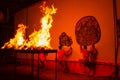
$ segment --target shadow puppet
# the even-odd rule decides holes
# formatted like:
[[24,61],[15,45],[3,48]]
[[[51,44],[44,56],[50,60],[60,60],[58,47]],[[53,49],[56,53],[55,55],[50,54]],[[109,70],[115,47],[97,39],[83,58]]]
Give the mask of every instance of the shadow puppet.
[[72,54],[72,47],[71,46],[73,42],[72,41],[71,37],[70,37],[64,32],[60,34],[62,35],[59,36],[59,47],[58,56],[58,60],[59,66],[61,71],[68,72],[69,70],[67,62],[65,59],[66,58]]
[[[101,37],[101,32],[100,27],[98,23],[98,22],[95,17],[91,16],[84,16],[86,17],[82,17],[76,24],[75,29],[75,34],[77,43],[80,45],[80,50],[83,57],[84,58],[80,59],[80,63],[83,63],[85,68],[84,68],[85,70],[84,71],[86,75],[90,75],[91,72],[93,76],[94,74],[95,76],[95,72],[96,66],[95,68],[97,56],[98,52],[96,48],[95,49],[95,44],[98,43]],[[90,52],[87,48],[88,46],[92,46],[90,50]],[[87,67],[87,71],[86,69]]]

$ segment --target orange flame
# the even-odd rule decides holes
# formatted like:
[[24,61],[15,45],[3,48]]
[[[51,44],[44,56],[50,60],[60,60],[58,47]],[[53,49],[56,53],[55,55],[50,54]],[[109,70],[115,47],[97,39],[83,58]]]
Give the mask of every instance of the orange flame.
[[38,47],[51,48],[50,44],[50,40],[51,40],[49,31],[52,26],[53,19],[52,18],[52,14],[55,14],[56,13],[56,9],[52,6],[52,8],[47,7],[46,8],[44,4],[43,6],[41,6],[43,14],[44,13],[43,17],[40,22],[41,24],[42,22],[41,28],[42,26],[42,29],[38,31],[34,31],[29,37],[29,40],[27,44],[26,45],[30,47],[32,46],[33,47]]
[[43,16],[41,20],[40,19],[41,27],[43,29],[36,31],[35,31],[31,34],[29,35],[29,39],[27,40],[24,39],[25,27],[24,25],[20,25],[18,26],[19,28],[17,31],[17,35],[16,33],[15,38],[11,39],[10,40],[9,42],[5,43],[5,45],[1,48],[6,48],[4,47],[10,48],[21,49],[25,47],[26,49],[31,48],[46,48],[44,49],[49,48],[51,48],[50,42],[51,40],[49,31],[52,26],[53,19],[52,18],[52,14],[55,14],[57,9],[53,8],[55,7],[53,6],[50,8],[45,6],[45,1],[44,4],[40,7],[42,8]]
[[21,47],[23,44],[25,40],[24,41],[24,37],[26,26],[22,25],[24,24],[19,24],[18,26],[19,28],[15,31],[17,32],[14,38],[10,39],[10,41],[5,43],[3,47],[1,48],[3,49],[7,47],[8,48],[15,48],[16,49],[21,48]]

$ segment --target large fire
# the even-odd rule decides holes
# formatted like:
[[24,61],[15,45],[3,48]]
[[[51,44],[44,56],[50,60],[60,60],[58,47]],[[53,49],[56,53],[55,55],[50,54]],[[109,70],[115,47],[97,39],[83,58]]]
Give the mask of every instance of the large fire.
[[53,18],[52,20],[52,15],[55,14],[57,9],[56,10],[52,4],[51,8],[47,7],[49,6],[45,6],[45,1],[44,4],[39,8],[43,9],[41,10],[43,14],[43,16],[40,21],[41,25],[41,29],[40,30],[36,30],[32,33],[29,35],[29,39],[25,39],[24,37],[26,26],[22,25],[24,24],[19,24],[18,27],[18,29],[17,29],[15,37],[11,39],[10,40],[9,42],[5,43],[3,47],[2,48],[2,49],[7,48],[22,49],[37,49],[35,48],[40,49],[42,48],[47,49],[45,48],[50,49],[52,48],[50,44],[51,39],[50,34],[50,32],[49,31],[52,26]]
[[19,24],[18,27],[19,28],[15,31],[17,32],[14,38],[10,39],[10,41],[5,43],[3,47],[2,48],[2,49],[7,47],[8,48],[12,48],[19,49],[17,48],[21,49],[20,48],[23,44],[25,40],[24,37],[26,26],[22,25],[24,24]]

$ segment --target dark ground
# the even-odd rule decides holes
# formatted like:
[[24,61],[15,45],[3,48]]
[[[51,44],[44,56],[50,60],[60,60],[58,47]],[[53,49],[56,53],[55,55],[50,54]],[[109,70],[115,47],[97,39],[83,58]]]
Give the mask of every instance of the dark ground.
[[[42,80],[55,80],[55,75],[56,77],[55,72],[55,70],[45,69],[39,70],[39,79],[38,76],[38,72],[37,68],[34,68],[34,72],[33,70],[34,76],[32,75],[31,66],[25,66],[17,65],[17,67],[14,66],[14,64],[6,64],[2,65],[4,64],[0,65],[0,80],[39,80],[37,79]],[[78,74],[67,72],[57,71],[57,75],[56,80],[116,80],[115,77],[109,76],[110,77],[106,76],[108,77],[103,76],[105,77],[99,76],[93,76],[95,77],[91,76],[87,76],[82,74]],[[119,78],[118,80],[120,80]]]

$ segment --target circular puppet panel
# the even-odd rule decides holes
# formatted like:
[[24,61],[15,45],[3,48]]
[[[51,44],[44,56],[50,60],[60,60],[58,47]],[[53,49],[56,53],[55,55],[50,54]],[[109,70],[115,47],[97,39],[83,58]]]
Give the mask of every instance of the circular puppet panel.
[[84,46],[85,45],[89,45],[97,43],[100,39],[101,35],[101,32],[100,27],[98,23],[98,22],[95,17],[91,16],[86,16],[82,18],[76,23],[75,30],[75,32],[76,40],[79,45],[83,45]]

